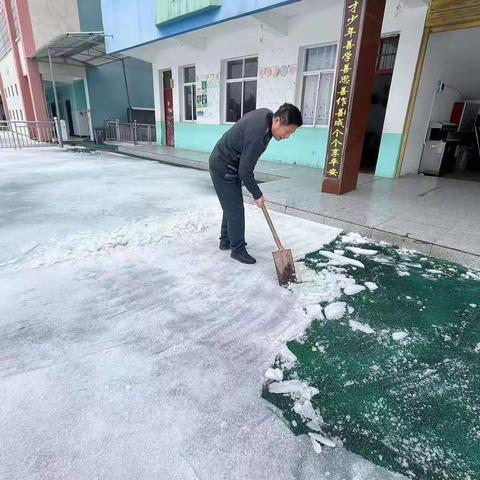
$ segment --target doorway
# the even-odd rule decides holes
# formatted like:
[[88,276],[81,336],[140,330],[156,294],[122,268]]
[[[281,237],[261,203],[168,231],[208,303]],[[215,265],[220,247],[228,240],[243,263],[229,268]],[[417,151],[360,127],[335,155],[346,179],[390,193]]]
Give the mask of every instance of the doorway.
[[67,119],[69,128],[69,136],[73,136],[74,134],[74,130],[71,105],[70,99],[65,101],[67,115]]
[[370,107],[361,160],[361,171],[365,173],[375,173],[382,136],[384,123],[391,85],[399,40],[399,35],[382,38],[378,54]]
[[166,145],[174,147],[175,146],[174,133],[174,121],[173,98],[173,89],[172,70],[164,70],[163,73],[163,91],[164,109],[165,127],[165,131]]

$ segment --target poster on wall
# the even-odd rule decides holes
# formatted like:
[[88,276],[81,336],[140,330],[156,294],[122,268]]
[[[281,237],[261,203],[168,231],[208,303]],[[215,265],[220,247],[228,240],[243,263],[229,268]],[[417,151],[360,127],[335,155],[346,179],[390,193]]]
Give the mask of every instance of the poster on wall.
[[204,76],[197,78],[196,101],[197,117],[203,117],[205,113],[205,110],[208,105],[208,93],[207,95],[208,86],[205,74]]

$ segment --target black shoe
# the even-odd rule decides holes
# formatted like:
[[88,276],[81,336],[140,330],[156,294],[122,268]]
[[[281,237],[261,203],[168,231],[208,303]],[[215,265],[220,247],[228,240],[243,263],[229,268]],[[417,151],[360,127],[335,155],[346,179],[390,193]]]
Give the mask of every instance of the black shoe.
[[250,255],[249,254],[245,248],[242,248],[238,250],[232,250],[231,254],[231,258],[235,259],[242,263],[248,264],[252,264],[256,263],[256,259]]
[[230,248],[230,241],[227,239],[220,239],[219,249],[222,250],[229,250]]

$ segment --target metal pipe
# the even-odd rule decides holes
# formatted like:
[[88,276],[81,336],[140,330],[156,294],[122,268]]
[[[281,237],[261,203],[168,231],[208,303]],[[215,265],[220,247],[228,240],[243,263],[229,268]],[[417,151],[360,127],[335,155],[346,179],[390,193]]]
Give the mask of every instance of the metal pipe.
[[[53,116],[57,118],[60,119],[60,113],[58,100],[56,86],[53,74],[53,69],[51,57],[50,49],[48,49],[48,54],[50,70],[52,84],[53,88],[56,113],[56,116]],[[58,132],[57,132],[59,143],[61,147],[63,146],[61,126],[60,121],[55,120],[57,127]]]
[[131,104],[129,91],[127,78],[125,64],[125,60],[126,59],[122,58],[122,63],[124,78],[124,80],[126,91],[128,105],[128,109],[127,122],[130,123],[131,121]]

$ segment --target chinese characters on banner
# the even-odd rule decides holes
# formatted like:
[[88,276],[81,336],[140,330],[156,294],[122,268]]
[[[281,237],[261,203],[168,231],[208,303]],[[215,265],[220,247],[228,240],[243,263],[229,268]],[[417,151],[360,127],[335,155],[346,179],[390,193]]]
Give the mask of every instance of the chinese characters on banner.
[[347,116],[352,96],[352,80],[355,64],[357,45],[359,37],[360,19],[364,0],[353,0],[347,3],[344,15],[344,21],[342,31],[335,89],[333,109],[329,131],[327,150],[325,173],[325,177],[335,179],[339,178],[341,164],[346,136],[347,122]]

